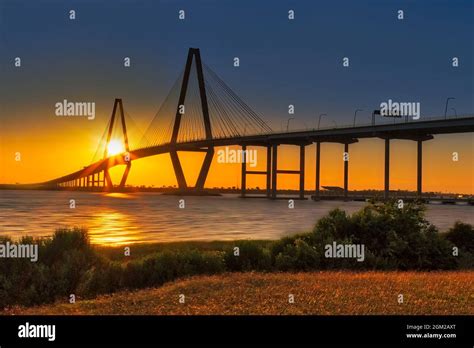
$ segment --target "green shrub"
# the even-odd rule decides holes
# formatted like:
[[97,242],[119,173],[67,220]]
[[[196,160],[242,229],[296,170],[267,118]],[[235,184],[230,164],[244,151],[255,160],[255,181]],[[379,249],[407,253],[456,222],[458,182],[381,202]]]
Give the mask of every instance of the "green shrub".
[[[28,259],[2,259],[0,263],[0,308],[16,304],[32,305],[49,302],[61,297],[65,298],[75,291],[81,282],[86,271],[99,260],[90,245],[86,230],[77,228],[57,230],[51,239],[35,240],[30,237],[23,238],[16,244],[38,244],[38,262],[32,262]],[[3,238],[2,244],[12,240]]]
[[298,238],[292,243],[286,244],[283,249],[275,255],[275,266],[277,270],[284,271],[294,271],[301,270],[306,271],[319,268],[320,264],[321,254],[317,251],[315,247],[310,245],[305,240]]
[[460,222],[456,222],[454,226],[444,235],[445,238],[458,248],[458,254],[457,258],[459,266],[459,268],[466,269],[474,269],[474,226]]
[[84,296],[90,296],[105,293],[109,293],[124,289],[134,289],[154,286],[158,286],[181,277],[203,274],[215,274],[225,272],[225,267],[222,252],[201,252],[197,250],[182,250],[178,251],[168,251],[154,254],[142,259],[121,264],[116,262],[110,262],[88,271],[80,288],[79,293]]
[[[457,267],[457,261],[451,254],[452,243],[441,237],[436,228],[424,219],[424,206],[416,203],[406,203],[403,208],[399,208],[393,201],[382,204],[369,204],[351,216],[338,209],[332,210],[329,214],[318,221],[311,233],[282,239],[272,247],[272,258],[277,269],[284,270],[331,269],[390,269],[409,270],[452,269]],[[334,242],[341,244],[360,244],[364,245],[365,262],[359,262],[355,259],[339,258],[326,258],[324,254],[325,246]]]
[[[227,270],[232,271],[246,271],[257,270],[259,271],[270,270],[272,262],[270,252],[258,244],[251,241],[238,241],[233,248],[227,249],[225,252],[224,259]],[[235,247],[238,247],[238,257],[234,252]]]
[[464,250],[471,253],[474,253],[474,228],[472,225],[464,223],[457,221],[453,227],[445,234],[445,238],[450,241],[456,246],[460,249]]

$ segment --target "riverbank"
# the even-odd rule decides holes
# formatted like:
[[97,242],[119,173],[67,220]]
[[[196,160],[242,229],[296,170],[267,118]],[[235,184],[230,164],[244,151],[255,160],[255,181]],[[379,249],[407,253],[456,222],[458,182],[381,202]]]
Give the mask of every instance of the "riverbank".
[[[452,272],[345,272],[274,273],[229,273],[211,276],[197,276],[169,283],[161,287],[134,291],[123,291],[86,300],[78,299],[75,304],[63,301],[37,307],[15,307],[0,313],[4,315],[300,315],[304,314],[325,315],[386,315],[390,314],[403,315],[474,315],[474,271]],[[399,303],[401,294],[404,302]],[[291,295],[295,302],[290,303]]]
[[[87,230],[78,228],[56,230],[53,238],[43,239],[24,238],[16,243],[1,237],[0,242],[6,245],[37,245],[37,258],[35,262],[21,258],[7,258],[0,263],[0,287],[3,291],[0,297],[0,308],[19,306],[34,306],[63,301],[73,295],[78,298],[89,299],[108,294],[154,288],[195,276],[216,276],[225,279],[229,273],[258,272],[265,274],[309,272],[374,272],[416,271],[421,272],[452,271],[466,272],[474,270],[474,227],[468,224],[457,223],[445,234],[438,233],[437,229],[424,219],[424,206],[406,203],[402,209],[392,203],[372,204],[351,215],[337,208],[317,222],[312,231],[275,240],[265,240],[253,241],[245,240],[156,244],[145,244],[115,247],[91,245]],[[372,287],[371,281],[367,281],[365,287]],[[269,295],[273,287],[269,284]]]

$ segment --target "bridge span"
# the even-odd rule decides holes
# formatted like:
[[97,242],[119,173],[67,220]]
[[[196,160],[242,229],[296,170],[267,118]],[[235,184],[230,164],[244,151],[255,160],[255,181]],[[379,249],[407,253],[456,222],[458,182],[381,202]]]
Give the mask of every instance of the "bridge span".
[[[125,170],[118,188],[124,188],[133,161],[147,157],[168,153],[171,159],[180,192],[203,190],[216,147],[229,146],[240,146],[244,154],[248,147],[266,147],[266,169],[262,171],[248,170],[244,160],[241,171],[241,197],[247,197],[246,179],[248,175],[264,175],[266,179],[266,197],[273,199],[277,198],[277,182],[278,174],[299,175],[299,198],[304,199],[305,165],[305,150],[308,145],[316,144],[315,200],[320,197],[321,147],[322,143],[339,143],[343,145],[345,154],[349,154],[349,145],[365,138],[382,138],[385,144],[384,173],[384,197],[389,198],[390,182],[390,141],[396,139],[410,140],[417,142],[417,192],[420,197],[422,193],[422,170],[423,142],[433,139],[435,135],[474,132],[474,115],[452,118],[442,117],[416,120],[407,120],[391,124],[375,124],[375,118],[370,125],[357,125],[319,129],[309,129],[297,131],[273,132],[258,115],[254,112],[209,68],[202,63],[199,49],[191,48],[188,53],[184,72],[175,85],[180,86],[178,102],[174,104],[174,118],[169,125],[167,132],[163,133],[164,126],[151,131],[161,134],[159,140],[130,149],[122,99],[116,99],[108,128],[103,158],[75,172],[36,185],[46,188],[67,187],[94,188],[101,187],[105,190],[110,190],[115,187],[109,174],[109,169],[118,165],[126,165]],[[202,152],[206,154],[195,185],[188,186],[177,152],[194,152]],[[299,147],[299,168],[292,170],[283,170],[277,168],[278,150],[279,145],[293,145]],[[108,155],[107,146],[110,142],[115,124],[121,125],[125,152],[114,155]],[[344,162],[344,198],[348,197],[349,173],[349,162],[347,158]],[[192,91],[191,75],[195,74],[196,91]],[[197,99],[198,107],[190,103],[193,95]],[[194,120],[188,115],[194,113]],[[119,116],[121,123],[115,121]]]

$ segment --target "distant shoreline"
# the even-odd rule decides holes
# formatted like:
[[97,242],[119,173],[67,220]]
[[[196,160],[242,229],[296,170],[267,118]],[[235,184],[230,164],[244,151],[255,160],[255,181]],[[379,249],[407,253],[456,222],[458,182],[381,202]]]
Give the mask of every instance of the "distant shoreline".
[[[125,193],[144,192],[153,192],[171,195],[217,196],[221,194],[241,194],[241,189],[237,187],[227,188],[221,187],[207,188],[199,192],[181,191],[174,187],[128,186],[124,188],[117,188],[106,190],[101,187],[78,188],[66,187],[45,187],[44,185],[32,184],[0,184],[0,190],[28,190],[51,191],[68,191],[91,192],[121,192]],[[474,200],[474,194],[460,193],[424,192],[421,199],[455,199],[461,201],[465,201]],[[354,200],[372,199],[379,200],[383,200],[384,190],[350,190],[348,198]],[[418,198],[416,191],[398,190],[390,190],[391,198],[397,198],[414,200]],[[323,189],[321,191],[321,195],[320,199],[339,199],[344,197],[341,195],[342,190],[334,189]],[[253,195],[259,195],[264,197],[267,191],[258,187],[256,188],[247,188],[246,193],[251,199]],[[299,195],[299,191],[290,189],[278,189],[279,195],[288,195],[295,196]],[[305,196],[308,198],[314,194],[314,190],[305,190]]]

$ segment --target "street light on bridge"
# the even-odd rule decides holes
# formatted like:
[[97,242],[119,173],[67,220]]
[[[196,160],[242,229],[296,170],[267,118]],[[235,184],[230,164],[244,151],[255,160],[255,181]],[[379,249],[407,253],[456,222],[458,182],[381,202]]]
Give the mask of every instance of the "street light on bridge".
[[375,110],[373,110],[372,115],[372,126],[376,125],[375,124],[375,115],[381,115],[381,111],[377,109]]
[[327,116],[327,114],[323,113],[325,114],[320,114],[319,116],[318,125],[318,129],[319,131],[321,118],[323,116]]
[[453,100],[456,98],[452,97],[448,97],[446,100],[445,108],[445,112],[444,114],[446,120],[447,117],[447,111],[449,100]]
[[354,119],[353,126],[355,127],[356,122],[356,118],[357,112],[362,111],[364,110],[362,109],[356,109],[354,113]]

